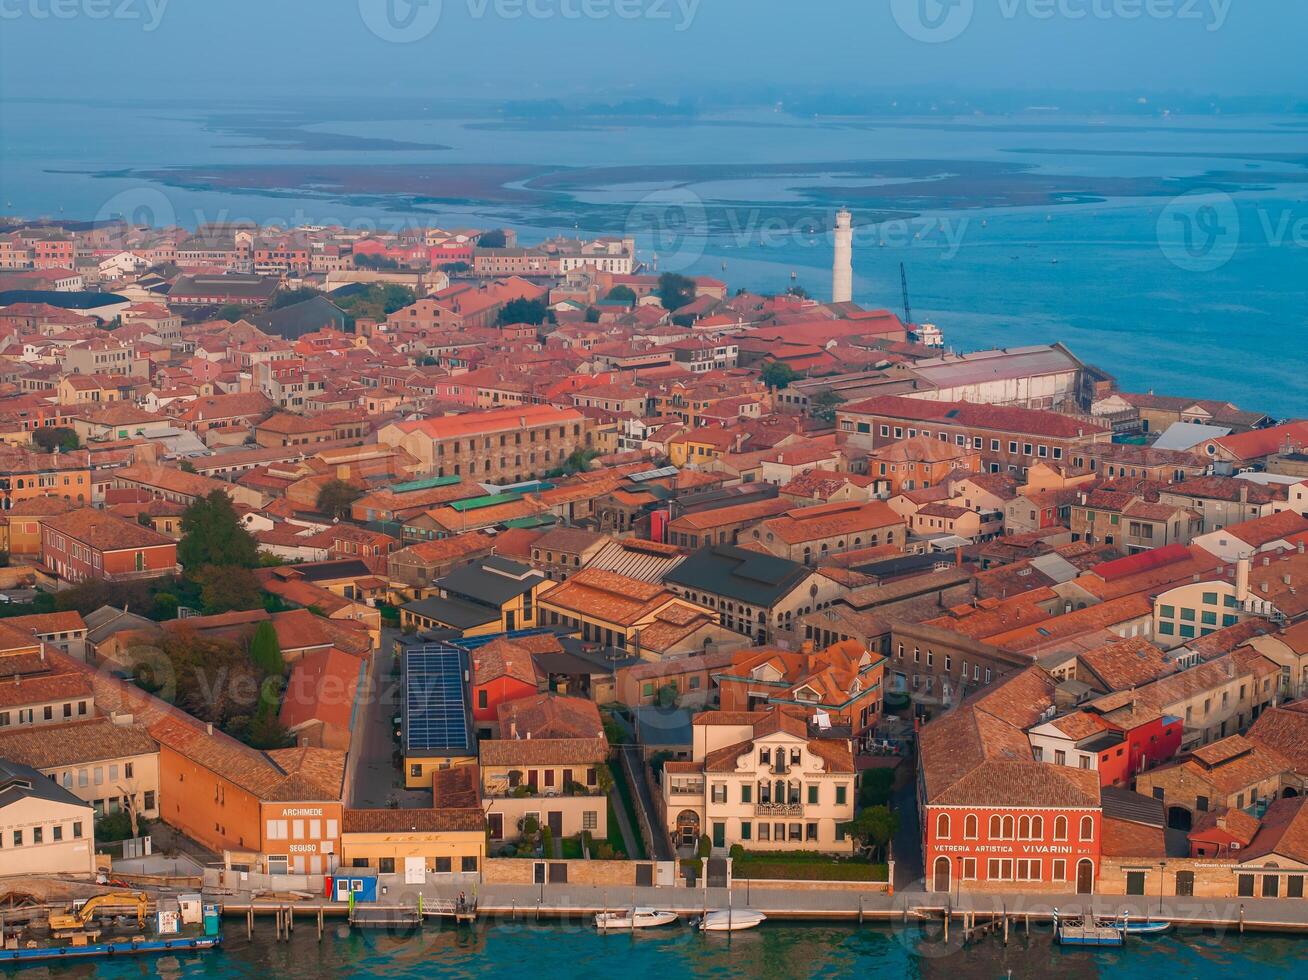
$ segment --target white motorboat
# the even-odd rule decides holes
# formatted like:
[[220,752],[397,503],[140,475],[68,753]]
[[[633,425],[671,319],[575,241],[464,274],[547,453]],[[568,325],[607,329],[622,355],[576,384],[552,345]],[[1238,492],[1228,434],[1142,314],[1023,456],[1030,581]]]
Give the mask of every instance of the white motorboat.
[[649,928],[667,925],[676,921],[678,917],[676,913],[645,907],[639,907],[634,909],[615,911],[597,914],[595,918],[596,927],[602,930],[624,930]]
[[766,920],[766,916],[761,912],[746,908],[723,909],[707,912],[700,921],[699,926],[700,931],[714,931],[725,932],[745,930],[755,928]]

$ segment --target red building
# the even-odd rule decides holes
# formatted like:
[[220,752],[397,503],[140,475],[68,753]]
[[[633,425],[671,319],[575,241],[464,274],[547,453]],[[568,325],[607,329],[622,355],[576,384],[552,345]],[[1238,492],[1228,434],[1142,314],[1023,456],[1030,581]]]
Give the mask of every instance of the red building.
[[473,667],[471,680],[472,692],[472,714],[479,736],[496,735],[499,706],[504,703],[537,694],[541,678],[529,648],[523,644],[501,637],[476,649],[472,654]]
[[176,543],[173,539],[137,523],[95,509],[85,508],[45,519],[42,529],[42,564],[60,578],[70,583],[77,583],[91,579],[121,581],[161,577],[178,572]]
[[1031,667],[968,699],[954,711],[926,725],[919,735],[918,800],[923,829],[923,854],[928,888],[935,892],[1009,890],[1093,893],[1100,865],[1102,820],[1099,776],[1091,769],[1035,762],[1026,730],[1037,724],[1054,699],[1055,679],[1041,668]]

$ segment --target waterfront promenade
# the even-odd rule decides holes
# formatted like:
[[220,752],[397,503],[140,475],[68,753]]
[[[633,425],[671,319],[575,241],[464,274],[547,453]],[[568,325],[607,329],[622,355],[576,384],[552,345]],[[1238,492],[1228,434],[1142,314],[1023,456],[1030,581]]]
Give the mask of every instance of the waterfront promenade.
[[[909,888],[893,895],[852,889],[796,889],[758,888],[738,880],[730,890],[730,902],[736,908],[751,907],[779,920],[881,923],[942,923],[946,913],[958,924],[966,916],[980,923],[1007,916],[1013,930],[1052,919],[1055,908],[1063,915],[1117,916],[1128,912],[1133,919],[1166,918],[1177,924],[1225,930],[1308,932],[1308,902],[1299,899],[1223,898],[1139,896],[1011,893],[946,895]],[[465,884],[388,886],[377,907],[417,909],[420,893],[426,907],[456,898],[460,893],[477,899],[480,915],[531,920],[589,919],[598,912],[638,905],[655,907],[690,916],[728,905],[728,889],[672,887],[632,888],[579,885],[477,885]],[[228,912],[242,914],[252,905],[257,913],[286,905],[238,895],[216,896]],[[321,903],[327,914],[345,914],[344,903],[297,902],[297,913],[314,914]]]

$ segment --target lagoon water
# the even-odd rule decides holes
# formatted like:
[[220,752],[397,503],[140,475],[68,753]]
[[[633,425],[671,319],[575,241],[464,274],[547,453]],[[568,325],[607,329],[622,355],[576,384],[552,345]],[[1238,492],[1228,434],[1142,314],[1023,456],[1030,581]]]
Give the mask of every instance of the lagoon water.
[[[257,106],[224,107],[222,117],[190,105],[0,102],[0,196],[6,213],[87,219],[119,212],[185,224],[234,219],[460,226],[514,225],[526,243],[559,232],[635,234],[643,258],[667,269],[721,276],[733,287],[778,291],[795,282],[821,298],[829,291],[830,239],[821,225],[847,194],[857,216],[855,299],[901,311],[900,263],[906,267],[915,319],[934,321],[957,350],[1064,340],[1080,357],[1118,376],[1125,388],[1224,399],[1280,416],[1308,416],[1308,125],[1304,116],[1069,118],[1045,113],[963,118],[799,118],[780,111],[739,109],[683,118],[510,120],[484,107],[348,102],[284,111]],[[457,197],[431,201],[396,188],[388,167],[409,175],[465,164]],[[478,188],[478,164],[523,167],[505,195],[493,179]],[[362,186],[341,190],[328,167],[367,167]],[[532,191],[535,172],[568,178],[548,193]],[[871,162],[899,168],[894,178],[852,171]],[[945,193],[935,180],[943,174],[961,175]],[[888,212],[911,217],[877,224]]]
[[246,940],[242,924],[230,919],[228,946],[221,951],[180,958],[135,959],[31,969],[24,975],[193,978],[284,978],[365,977],[534,978],[750,977],[765,980],[812,978],[921,977],[954,980],[1067,977],[1130,980],[1163,977],[1173,980],[1237,976],[1247,980],[1298,975],[1302,968],[1303,940],[1291,937],[1190,935],[1132,942],[1126,949],[1097,952],[1062,950],[1052,945],[1047,930],[1013,940],[1007,948],[992,939],[964,950],[941,947],[938,936],[878,927],[767,924],[749,933],[702,935],[680,925],[646,933],[602,935],[585,926],[515,922],[479,923],[475,928],[428,930],[410,939],[375,932],[350,932],[345,925],[330,925],[321,944],[306,921],[287,944],[271,942],[271,925],[265,920],[253,943]]

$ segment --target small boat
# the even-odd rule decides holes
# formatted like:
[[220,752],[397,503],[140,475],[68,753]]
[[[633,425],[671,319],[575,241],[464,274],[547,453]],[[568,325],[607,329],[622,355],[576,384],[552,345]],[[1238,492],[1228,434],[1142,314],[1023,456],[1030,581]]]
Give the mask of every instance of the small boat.
[[657,927],[667,925],[676,921],[678,917],[676,913],[645,907],[639,907],[634,909],[601,913],[595,916],[596,927],[602,930],[625,930]]
[[700,921],[698,927],[700,931],[732,932],[755,928],[766,920],[766,916],[761,912],[747,908],[735,909],[728,908],[707,912]]
[[1100,925],[1107,925],[1120,930],[1131,936],[1139,936],[1158,935],[1168,932],[1172,926],[1171,920],[1135,919],[1126,916],[1113,920],[1101,920]]

